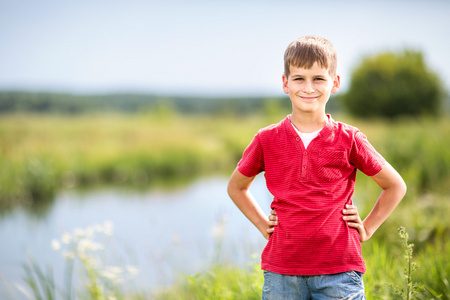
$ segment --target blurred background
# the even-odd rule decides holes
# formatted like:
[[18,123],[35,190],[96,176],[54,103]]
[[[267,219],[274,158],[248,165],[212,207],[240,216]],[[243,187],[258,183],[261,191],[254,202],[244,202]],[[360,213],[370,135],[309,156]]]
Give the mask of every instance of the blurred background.
[[[352,124],[363,131],[378,151],[401,173],[408,185],[408,194],[394,213],[371,240],[362,245],[369,272],[365,275],[367,299],[394,299],[398,296],[390,285],[409,291],[402,278],[405,261],[396,229],[404,225],[414,246],[414,260],[421,267],[413,273],[413,280],[423,286],[415,295],[420,299],[450,299],[449,265],[444,261],[450,254],[448,214],[450,210],[448,198],[450,182],[450,128],[449,115],[450,60],[448,56],[450,29],[450,1],[323,1],[319,3],[294,1],[83,1],[0,1],[0,241],[0,299],[62,299],[114,297],[118,299],[259,299],[262,282],[258,266],[265,240],[237,209],[226,193],[227,180],[257,129],[282,120],[290,111],[290,99],[282,92],[283,54],[290,41],[305,35],[320,35],[331,41],[337,49],[342,88],[327,104],[334,119]],[[379,195],[379,189],[371,180],[359,175],[354,197],[362,216],[367,215]],[[269,212],[271,196],[265,189],[264,176],[259,175],[252,186],[252,191],[265,211]]]

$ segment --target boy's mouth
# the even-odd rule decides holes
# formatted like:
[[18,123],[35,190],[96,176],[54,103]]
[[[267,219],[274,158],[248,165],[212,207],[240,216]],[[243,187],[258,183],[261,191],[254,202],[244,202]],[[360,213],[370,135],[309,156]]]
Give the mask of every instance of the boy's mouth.
[[299,97],[303,100],[307,102],[311,102],[317,99],[319,97],[301,97],[303,96]]

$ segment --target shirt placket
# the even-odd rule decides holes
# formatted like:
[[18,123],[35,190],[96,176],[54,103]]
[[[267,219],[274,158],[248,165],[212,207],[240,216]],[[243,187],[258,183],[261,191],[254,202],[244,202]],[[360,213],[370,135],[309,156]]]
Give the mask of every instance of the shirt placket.
[[301,172],[301,178],[304,179],[307,177],[307,169],[309,158],[308,151],[304,150],[303,151],[302,163]]
[[307,172],[308,166],[309,154],[307,150],[305,149],[302,141],[300,137],[298,135],[295,139],[298,144],[298,149],[300,149],[301,156],[301,170],[300,175],[301,179],[303,179],[307,178]]

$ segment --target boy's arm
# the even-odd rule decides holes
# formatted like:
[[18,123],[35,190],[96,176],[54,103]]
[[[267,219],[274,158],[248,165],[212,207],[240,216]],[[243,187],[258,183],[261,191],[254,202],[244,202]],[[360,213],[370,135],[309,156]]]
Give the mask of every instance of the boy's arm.
[[386,163],[380,172],[371,177],[382,189],[380,196],[372,210],[362,223],[363,228],[359,229],[361,237],[361,242],[368,240],[378,228],[388,217],[403,198],[406,192],[406,185],[402,178],[392,166],[386,162]]
[[236,205],[242,212],[257,228],[263,235],[267,239],[269,238],[271,231],[269,227],[268,218],[254,198],[252,194],[250,193],[249,188],[255,177],[247,177],[240,173],[236,167],[230,179],[228,186],[228,193],[231,198]]

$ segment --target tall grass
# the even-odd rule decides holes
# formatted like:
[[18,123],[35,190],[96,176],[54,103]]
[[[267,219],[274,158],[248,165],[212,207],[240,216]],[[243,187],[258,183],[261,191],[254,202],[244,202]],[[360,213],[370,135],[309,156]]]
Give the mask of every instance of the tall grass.
[[[77,229],[70,233],[64,233],[59,240],[52,241],[52,247],[65,257],[67,265],[65,274],[56,274],[50,265],[45,272],[35,260],[25,265],[27,289],[20,289],[30,299],[166,299],[260,299],[263,281],[258,255],[252,255],[247,266],[232,265],[216,256],[208,269],[198,273],[180,275],[177,281],[170,287],[158,290],[139,290],[130,288],[133,277],[140,270],[135,267],[111,266],[103,259],[109,255],[107,244],[101,236],[112,236],[112,224],[107,222],[101,225],[90,226],[84,229]],[[450,299],[450,287],[449,282],[450,266],[447,262],[450,252],[450,240],[442,239],[433,244],[429,244],[412,258],[411,245],[404,229],[401,238],[403,247],[394,247],[378,240],[370,240],[363,245],[363,253],[367,267],[367,272],[364,276],[366,299]],[[415,289],[415,293],[408,293],[408,285],[412,290],[414,281],[425,287],[420,290]],[[418,266],[412,278],[409,266],[413,261]],[[216,251],[220,252],[220,236],[216,245]],[[63,278],[61,287],[55,278]]]
[[239,121],[230,117],[223,119],[205,116],[197,117],[188,117],[145,114],[137,115],[85,115],[73,117],[54,115],[5,115],[0,120],[0,159],[2,166],[0,170],[0,207],[6,208],[19,204],[30,205],[34,202],[52,198],[57,189],[67,187],[82,187],[103,184],[111,184],[146,188],[153,184],[167,183],[173,180],[186,180],[202,173],[229,170],[234,166],[244,147],[261,123],[257,117]]
[[102,224],[94,225],[83,229],[78,227],[72,233],[64,232],[60,239],[51,241],[53,249],[61,255],[66,260],[66,269],[64,274],[54,274],[53,266],[48,267],[46,273],[37,261],[32,260],[24,265],[25,275],[25,281],[29,290],[23,288],[22,292],[31,299],[53,300],[60,299],[68,300],[75,299],[90,299],[95,300],[118,299],[143,299],[143,294],[135,290],[130,289],[130,284],[140,271],[136,266],[131,265],[121,266],[108,264],[107,257],[112,253],[108,253],[108,240],[113,234],[113,224],[108,221]]
[[[439,241],[438,245],[430,244],[413,258],[418,267],[412,276],[408,269],[409,264],[413,262],[412,256],[404,257],[405,252],[410,253],[409,243],[403,238],[403,247],[394,247],[380,240],[371,240],[363,244],[363,254],[366,262],[367,272],[364,276],[365,294],[367,299],[382,299],[386,300],[397,299],[419,299],[423,300],[442,299],[450,299],[450,288],[448,278],[450,267],[447,261],[450,256],[450,242],[446,239]],[[152,294],[155,299],[261,299],[263,279],[259,264],[253,259],[249,267],[240,267],[223,264],[216,264],[206,271],[193,275],[184,275],[170,288]],[[417,285],[413,286],[413,281],[421,285],[424,289],[418,289]]]
[[152,299],[168,300],[189,299],[195,300],[200,299],[261,299],[261,292],[263,281],[263,277],[258,264],[252,265],[246,268],[227,265],[216,265],[212,267],[207,271],[192,275],[188,275],[179,278],[179,281],[169,289],[153,293]]

